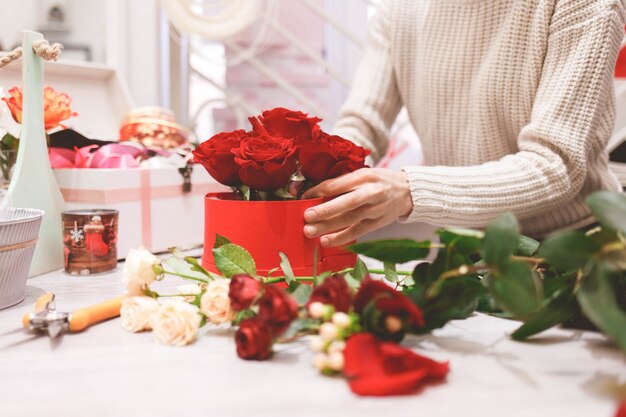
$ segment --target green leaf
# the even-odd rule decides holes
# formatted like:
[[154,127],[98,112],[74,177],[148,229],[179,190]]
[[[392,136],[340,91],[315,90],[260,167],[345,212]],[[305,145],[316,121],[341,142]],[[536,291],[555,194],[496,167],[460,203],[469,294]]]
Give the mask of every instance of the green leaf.
[[227,238],[218,234],[216,234],[215,241],[213,248],[215,249],[227,244],[231,244],[232,242]]
[[357,259],[354,269],[352,273],[352,277],[357,280],[360,281],[364,278],[369,274],[369,271],[366,265],[359,256]]
[[479,299],[484,290],[483,286],[476,277],[464,276],[446,279],[442,284],[440,291],[436,297],[426,301],[422,308],[424,314],[425,328],[412,329],[419,333],[427,333],[434,329],[444,326],[448,321],[458,319],[465,319],[475,311],[478,305]]
[[346,281],[349,287],[353,290],[358,290],[361,284],[361,281],[356,279],[351,273],[346,273],[345,275],[344,273],[344,278]]
[[441,243],[448,247],[452,247],[464,253],[476,253],[480,250],[484,236],[484,232],[467,229],[453,228],[445,228],[447,229],[442,229],[437,232],[440,238]]
[[18,148],[19,143],[19,139],[9,133],[5,133],[5,134],[0,141],[0,149],[5,150],[17,150]]
[[526,236],[521,235],[519,238],[518,246],[515,252],[516,255],[521,256],[530,257],[534,255],[537,251],[540,245],[540,242],[536,240]]
[[295,281],[289,286],[291,293],[292,297],[297,301],[300,306],[305,305],[308,301],[313,289],[312,285],[306,285]]
[[541,257],[545,258],[548,264],[560,271],[576,270],[584,266],[593,254],[601,249],[597,242],[583,232],[574,230],[547,238],[541,245],[537,253]]
[[555,274],[548,272],[544,272],[542,278],[542,283],[544,291],[544,296],[549,299],[553,297],[557,292],[561,291],[565,288],[571,287],[575,283],[576,279],[576,273]]
[[599,222],[599,223],[608,228],[626,233],[626,196],[618,192],[606,191],[600,191],[589,196],[586,200],[587,204]]
[[496,313],[500,313],[503,311],[497,305],[491,294],[487,291],[484,291],[480,297],[478,302],[477,311],[478,311],[490,314]]
[[288,192],[288,186],[287,186],[274,191],[274,195],[277,197],[287,200],[293,200],[297,198]]
[[280,268],[282,269],[285,279],[285,283],[289,284],[296,281],[294,273],[289,261],[288,257],[282,252],[279,252],[280,260],[281,258],[280,264]]
[[251,192],[250,187],[249,187],[245,185],[239,185],[241,186],[234,187],[234,189],[238,190],[244,201],[250,201],[251,199]]
[[246,251],[243,247],[230,243],[213,249],[214,258],[217,269],[226,277],[229,278],[237,274],[247,274],[252,276],[256,276],[256,266],[254,260],[248,251]]
[[251,309],[248,309],[237,312],[233,321],[233,325],[237,325],[242,321],[246,319],[255,317],[256,313],[252,310]]
[[207,282],[207,275],[201,272],[198,272],[193,265],[187,262],[182,258],[175,254],[165,259],[163,263],[171,268],[175,273],[191,277],[200,280]]
[[608,337],[614,340],[622,350],[626,351],[626,314],[620,307],[617,300],[614,282],[618,280],[623,279],[622,272],[611,271],[607,266],[602,263],[592,263],[583,276],[582,284],[578,293],[577,297],[583,312],[595,325],[606,333]]
[[421,309],[426,301],[426,292],[432,281],[429,271],[431,268],[431,264],[427,262],[422,262],[415,267],[412,276],[414,282],[413,287],[404,293],[417,305],[418,305]]
[[326,271],[314,277],[314,286],[318,286],[322,284],[325,280],[327,278],[331,276],[332,274],[332,272],[328,271]]
[[482,256],[486,264],[500,267],[501,266],[507,264],[510,258],[515,252],[518,247],[519,237],[519,226],[516,218],[510,213],[505,213],[488,225],[486,229],[482,247]]
[[516,340],[522,340],[562,323],[568,320],[576,314],[577,308],[576,300],[572,293],[573,285],[555,292],[553,296],[544,306],[534,313],[512,334],[512,338]]
[[395,263],[392,263],[384,262],[383,267],[384,265],[384,273],[387,280],[392,283],[397,283],[398,281],[398,276]]
[[430,241],[419,242],[408,239],[396,239],[392,240],[382,240],[353,244],[348,249],[358,254],[384,262],[395,263],[395,264],[408,262],[414,260],[422,259],[427,256],[430,250]]
[[496,303],[506,311],[518,318],[523,318],[527,317],[540,308],[543,297],[543,292],[540,279],[535,271],[532,270],[529,265],[523,262],[512,261],[508,263],[500,266],[499,270],[488,274],[486,278],[489,290]]

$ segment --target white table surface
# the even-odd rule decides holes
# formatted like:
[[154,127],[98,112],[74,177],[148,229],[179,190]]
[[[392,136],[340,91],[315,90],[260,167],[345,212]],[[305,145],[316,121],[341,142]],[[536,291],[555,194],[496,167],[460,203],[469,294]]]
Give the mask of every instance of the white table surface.
[[580,417],[612,417],[616,407],[616,392],[624,391],[626,379],[626,356],[597,333],[557,329],[545,333],[532,343],[513,342],[505,336],[517,327],[517,323],[478,314],[467,320],[454,322],[428,336],[407,338],[404,344],[438,360],[450,360],[451,371],[446,382],[425,388],[420,394],[401,397],[367,398],[354,396],[341,378],[322,377],[312,366],[312,354],[304,341],[278,347],[275,356],[267,362],[250,362],[237,359],[232,331],[208,326],[204,328],[195,344],[181,348],[159,345],[151,333],[131,334],[122,330],[118,318],[99,324],[80,334],[65,335],[53,341],[20,331],[21,316],[32,308],[36,298],[48,290],[57,294],[57,309],[69,311],[119,295],[123,290],[120,267],[112,273],[89,277],[72,277],[58,271],[29,280],[26,299],[18,305],[0,312],[0,417],[52,416],[77,417],[121,416],[286,416],[394,416],[532,417],[555,416]]

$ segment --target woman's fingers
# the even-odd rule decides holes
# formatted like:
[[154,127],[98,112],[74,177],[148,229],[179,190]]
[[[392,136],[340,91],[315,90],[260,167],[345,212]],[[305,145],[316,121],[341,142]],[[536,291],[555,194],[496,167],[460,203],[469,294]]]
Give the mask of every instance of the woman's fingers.
[[327,235],[321,237],[320,244],[325,247],[331,247],[342,246],[354,241],[359,237],[365,234],[375,230],[385,225],[386,223],[384,218],[378,219],[368,219],[339,232]]
[[302,198],[307,199],[319,197],[330,197],[344,194],[353,190],[366,181],[370,174],[368,169],[361,169],[333,179],[327,180],[316,186],[308,190],[303,194]]
[[305,236],[312,238],[323,235],[327,233],[334,232],[347,228],[360,222],[366,219],[370,219],[382,217],[384,214],[384,208],[380,206],[369,205],[365,205],[354,209],[350,210],[329,219],[316,223],[309,224],[305,226],[304,231]]
[[315,223],[322,222],[358,208],[369,203],[374,203],[378,201],[376,198],[367,187],[362,187],[352,192],[341,195],[334,199],[306,210],[304,216],[306,223]]

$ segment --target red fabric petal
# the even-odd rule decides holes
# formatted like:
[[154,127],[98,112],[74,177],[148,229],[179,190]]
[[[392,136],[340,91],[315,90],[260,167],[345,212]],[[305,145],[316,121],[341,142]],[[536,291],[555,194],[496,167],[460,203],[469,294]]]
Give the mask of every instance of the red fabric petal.
[[359,333],[348,339],[344,353],[344,373],[348,379],[349,386],[353,392],[359,395],[376,396],[400,395],[412,393],[426,381],[444,378],[449,371],[448,363],[437,362],[391,342],[381,342],[372,335],[367,333]]
[[365,396],[380,396],[403,395],[413,393],[420,384],[428,375],[427,371],[423,369],[410,371],[390,377],[388,376],[368,376],[348,381],[350,388],[355,394]]

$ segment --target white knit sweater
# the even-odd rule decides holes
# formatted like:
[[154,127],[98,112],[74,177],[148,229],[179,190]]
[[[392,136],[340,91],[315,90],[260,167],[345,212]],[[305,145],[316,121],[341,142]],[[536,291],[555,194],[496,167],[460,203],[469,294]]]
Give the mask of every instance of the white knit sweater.
[[372,149],[374,160],[384,155],[388,142],[388,131],[402,106],[406,106],[411,121],[422,142],[426,166],[406,166],[414,207],[407,221],[423,221],[437,225],[483,227],[502,212],[509,211],[518,216],[524,233],[539,237],[557,229],[583,226],[593,220],[583,200],[595,190],[618,189],[620,185],[607,168],[608,157],[605,147],[614,127],[615,106],[613,71],[624,29],[625,11],[620,0],[391,0],[382,4],[371,26],[370,40],[335,132]]

